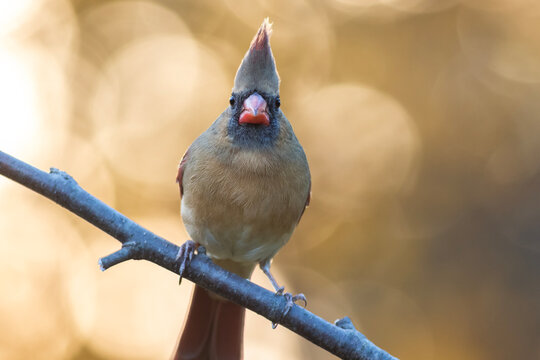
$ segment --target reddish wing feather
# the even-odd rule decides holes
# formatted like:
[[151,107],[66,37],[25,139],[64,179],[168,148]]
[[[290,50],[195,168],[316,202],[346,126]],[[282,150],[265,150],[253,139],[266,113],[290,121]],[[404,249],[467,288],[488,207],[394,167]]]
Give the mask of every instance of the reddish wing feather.
[[188,159],[189,147],[188,149],[183,156],[179,165],[177,174],[176,181],[179,185],[180,189],[180,195],[182,196],[184,191],[183,186],[183,177],[186,165]]

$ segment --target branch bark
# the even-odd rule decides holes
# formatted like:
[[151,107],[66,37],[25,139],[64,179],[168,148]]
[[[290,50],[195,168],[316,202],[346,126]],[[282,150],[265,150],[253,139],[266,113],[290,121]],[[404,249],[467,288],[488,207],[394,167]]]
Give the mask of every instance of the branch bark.
[[[281,315],[286,307],[286,301],[283,296],[278,296],[248,280],[228,272],[215,264],[201,251],[193,259],[184,272],[183,277],[229,300],[247,308],[265,317],[271,321],[286,327],[337,356],[344,359],[373,360],[394,360],[397,359],[375,345],[355,329],[350,319],[346,317],[332,324],[299,306],[295,305],[283,319]],[[129,259],[142,259],[147,260],[178,274],[179,264],[176,258],[179,250],[178,246],[154,234],[94,197],[80,187],[74,179],[66,173],[54,168],[47,173],[0,151],[0,174],[5,176],[27,187],[59,204],[112,236],[122,243],[121,249],[99,260],[100,267],[103,270]]]

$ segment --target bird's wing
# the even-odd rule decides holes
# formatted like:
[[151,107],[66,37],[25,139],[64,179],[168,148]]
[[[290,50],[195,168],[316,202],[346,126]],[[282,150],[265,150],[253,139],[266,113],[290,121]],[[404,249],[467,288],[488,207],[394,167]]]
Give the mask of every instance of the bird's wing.
[[305,205],[300,216],[298,220],[299,223],[302,216],[305,211],[305,209],[309,206],[311,198],[311,182],[310,180],[309,185],[308,192],[306,200]]
[[176,181],[179,185],[180,191],[180,195],[182,196],[184,191],[183,186],[183,177],[186,165],[189,158],[189,154],[190,148],[188,148],[188,149],[183,156],[180,162],[176,179]]

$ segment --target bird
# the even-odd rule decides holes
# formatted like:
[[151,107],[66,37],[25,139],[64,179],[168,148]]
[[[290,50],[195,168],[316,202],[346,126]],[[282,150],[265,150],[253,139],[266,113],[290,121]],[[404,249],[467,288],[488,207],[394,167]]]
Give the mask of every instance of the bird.
[[[290,307],[294,301],[302,300],[307,303],[303,295],[292,296],[281,287],[270,272],[270,264],[273,257],[289,240],[311,199],[311,178],[307,157],[290,124],[281,109],[280,81],[270,43],[272,25],[267,17],[256,33],[236,73],[228,107],[189,147],[180,161],[177,176],[181,198],[181,216],[187,232],[192,240],[183,245],[179,254],[183,262],[182,272],[197,246],[204,246],[211,259],[222,268],[249,279],[258,263],[278,294],[286,295]],[[243,359],[243,332],[245,309],[195,285],[191,303],[179,341],[173,356],[175,360],[200,359],[222,360]]]

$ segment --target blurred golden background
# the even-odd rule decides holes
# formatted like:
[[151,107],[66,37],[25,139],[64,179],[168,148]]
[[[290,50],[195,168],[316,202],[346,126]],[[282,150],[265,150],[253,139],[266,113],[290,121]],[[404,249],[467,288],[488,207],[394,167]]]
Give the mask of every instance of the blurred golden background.
[[[330,321],[346,315],[376,344],[402,359],[539,359],[540,355],[540,3],[535,0],[483,0],[107,1],[25,0],[0,3],[0,149],[41,168],[57,167],[70,173],[88,191],[156,233],[179,244],[188,239],[179,216],[179,195],[175,180],[177,164],[186,148],[226,108],[236,69],[262,19],[267,16],[275,23],[272,44],[282,81],[281,96],[284,109],[308,155],[313,175],[313,200],[290,243],[275,257],[274,270],[291,292],[304,292],[309,300],[308,309]],[[6,179],[0,177],[0,359],[167,359],[179,333],[191,291],[188,281],[179,288],[175,275],[148,263],[131,261],[101,273],[96,260],[118,248],[118,242],[47,200]],[[274,332],[268,321],[248,312],[246,338],[246,359],[329,359],[333,357],[280,326]],[[268,282],[257,270],[254,281],[270,289]]]

